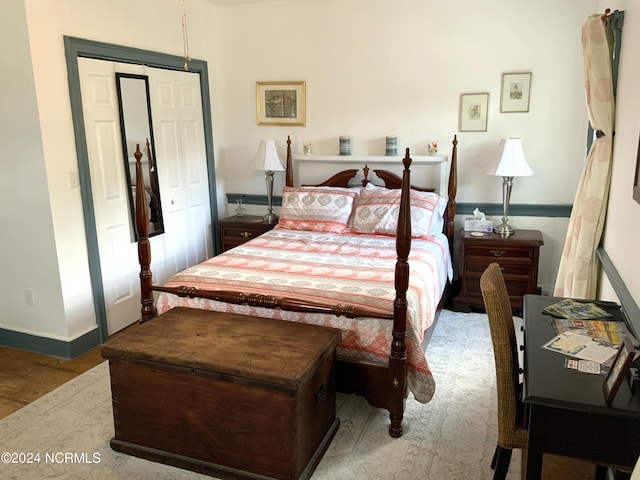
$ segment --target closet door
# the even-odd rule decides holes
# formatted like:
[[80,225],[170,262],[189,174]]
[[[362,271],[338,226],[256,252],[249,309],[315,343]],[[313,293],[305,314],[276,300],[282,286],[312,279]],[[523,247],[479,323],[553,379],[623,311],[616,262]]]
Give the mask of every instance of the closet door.
[[212,255],[212,237],[207,168],[198,75],[79,57],[80,82],[90,170],[92,193],[108,331],[110,335],[138,320],[140,316],[140,292],[137,250],[128,197],[130,188],[126,178],[115,77],[116,72],[141,74],[149,76],[158,181],[164,218],[165,233],[151,237],[152,262],[151,266],[156,284],[163,282],[171,275]]
[[83,58],[78,58],[86,137],[91,179],[92,196],[100,258],[100,264],[109,335],[114,333],[139,319],[140,299],[137,258],[137,246],[134,240],[129,210],[129,203],[119,119],[119,110],[115,80],[115,63]]
[[209,192],[199,75],[195,73],[148,68],[150,86],[151,104],[158,170],[158,179],[162,196],[162,206],[165,225],[165,264],[158,274],[163,280],[183,269],[213,256],[213,238]]

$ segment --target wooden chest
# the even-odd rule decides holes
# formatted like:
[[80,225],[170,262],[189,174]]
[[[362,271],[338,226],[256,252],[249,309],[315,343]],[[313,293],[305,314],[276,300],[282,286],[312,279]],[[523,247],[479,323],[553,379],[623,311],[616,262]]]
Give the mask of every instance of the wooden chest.
[[103,346],[102,355],[109,360],[115,429],[111,445],[114,450],[223,478],[261,478],[290,479],[309,478],[338,429],[339,421],[335,416],[336,368],[336,348],[342,335],[338,329],[254,317],[182,308],[176,308],[118,335]]

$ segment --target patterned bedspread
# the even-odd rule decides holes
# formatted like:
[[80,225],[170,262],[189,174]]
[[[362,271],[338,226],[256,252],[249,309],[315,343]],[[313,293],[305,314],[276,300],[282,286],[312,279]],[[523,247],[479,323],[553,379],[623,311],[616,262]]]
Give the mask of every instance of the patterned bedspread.
[[[176,274],[164,285],[171,286],[185,286],[211,290],[229,290],[316,301],[330,305],[341,304],[360,305],[386,313],[393,313],[395,264],[397,259],[395,237],[357,234],[337,234],[290,230],[276,228],[244,244]],[[408,370],[408,385],[417,400],[424,403],[430,400],[435,390],[435,383],[420,344],[425,330],[431,326],[438,303],[447,281],[453,275],[446,236],[424,238],[413,238],[409,260],[410,270],[410,283],[407,297],[409,306],[407,330]],[[309,314],[230,304],[210,300],[181,298],[162,292],[157,299],[158,312],[162,313],[176,306],[180,306],[253,315],[328,326],[341,329],[343,333],[342,341],[338,348],[338,357],[349,359],[365,359],[371,362],[386,364],[390,352],[392,324],[390,320],[367,318],[350,319],[326,314]]]

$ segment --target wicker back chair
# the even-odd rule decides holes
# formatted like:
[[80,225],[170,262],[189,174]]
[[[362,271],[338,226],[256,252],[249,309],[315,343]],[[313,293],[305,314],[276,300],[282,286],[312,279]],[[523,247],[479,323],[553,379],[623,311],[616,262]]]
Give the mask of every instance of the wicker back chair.
[[509,466],[513,449],[527,449],[528,432],[524,424],[523,414],[524,410],[521,398],[521,385],[519,381],[518,351],[511,307],[505,283],[498,263],[491,263],[481,276],[480,285],[489,322],[494,352],[496,375],[498,411],[498,441],[492,462],[491,467],[495,469],[494,480],[501,480],[505,479]]

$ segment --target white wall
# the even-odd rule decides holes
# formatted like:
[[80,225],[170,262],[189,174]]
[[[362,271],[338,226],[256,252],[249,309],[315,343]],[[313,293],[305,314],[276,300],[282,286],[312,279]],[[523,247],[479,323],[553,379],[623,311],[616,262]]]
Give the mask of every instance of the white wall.
[[[596,1],[573,0],[560,2],[552,0],[515,3],[509,0],[438,2],[431,0],[322,0],[276,0],[257,4],[223,7],[218,10],[219,34],[225,45],[221,52],[222,74],[215,89],[224,93],[215,109],[224,121],[216,123],[217,162],[229,193],[264,193],[264,174],[251,170],[251,163],[260,138],[276,139],[282,152],[287,135],[292,136],[294,152],[302,152],[302,140],[311,140],[314,153],[337,154],[339,135],[352,135],[352,154],[372,154],[384,152],[384,136],[397,135],[400,148],[409,147],[416,153],[425,153],[428,139],[438,138],[442,152],[450,153],[452,135],[458,133],[459,148],[458,202],[502,202],[501,178],[485,175],[501,137],[522,136],[527,157],[535,176],[516,179],[511,203],[572,204],[584,161],[587,121],[584,94],[580,29],[587,16],[598,11]],[[307,82],[307,127],[255,126],[255,81],[302,80]],[[552,290],[569,219],[513,218],[514,227],[542,229],[546,243],[541,252],[539,283],[545,290]],[[532,71],[531,104],[529,113],[499,113],[499,101],[502,72]],[[460,93],[489,92],[488,132],[457,132]],[[276,176],[276,191],[284,182],[282,174]],[[250,212],[264,211],[264,207],[253,207]]]
[[[2,93],[0,97],[0,236],[0,305],[0,327],[26,333],[39,333],[45,331],[53,338],[67,338],[67,332],[65,323],[51,211],[48,199],[48,189],[34,84],[25,12],[22,0],[0,1],[0,57],[3,63]],[[31,288],[35,293],[36,305],[26,305],[24,288]]]
[[[3,131],[9,138],[1,144],[3,163],[0,178],[11,187],[5,191],[10,198],[0,206],[4,228],[7,232],[2,241],[3,281],[9,284],[2,294],[3,308],[0,314],[0,327],[63,340],[73,339],[96,327],[90,283],[80,190],[71,187],[70,175],[78,172],[62,36],[67,35],[179,55],[183,54],[181,2],[169,0],[109,0],[10,0],[2,3],[0,36],[3,40],[0,50],[14,75],[7,76],[11,103],[1,105]],[[215,35],[211,32],[215,21],[212,5],[197,0],[189,2],[188,12],[191,56],[208,61],[215,77]],[[24,287],[34,288],[36,305],[27,308],[24,298]],[[11,165],[4,164],[14,158]]]
[[[640,98],[637,93],[638,78],[640,78],[640,65],[637,60],[637,52],[640,47],[640,5],[634,1],[603,2],[603,7],[624,10],[625,15],[617,92],[617,105],[613,154],[613,165],[610,198],[604,236],[604,247],[636,302],[640,304],[640,255],[638,247],[638,239],[640,235],[640,205],[631,198],[637,160],[640,125]],[[604,283],[602,295],[605,298],[615,298],[609,283]]]
[[[517,179],[511,203],[571,204],[583,162],[586,123],[579,30],[587,15],[599,11],[597,0],[544,0],[514,3],[510,0],[439,2],[430,0],[278,0],[257,3],[238,2],[216,7],[204,0],[187,0],[191,56],[209,62],[218,193],[264,193],[264,175],[249,168],[260,138],[275,138],[283,151],[287,134],[293,137],[294,150],[300,151],[302,140],[310,139],[316,152],[337,153],[337,136],[347,133],[353,137],[353,153],[377,153],[383,149],[385,135],[397,134],[400,146],[424,153],[427,140],[437,138],[446,153],[457,127],[459,94],[467,92],[489,91],[490,107],[487,133],[460,133],[458,202],[501,202],[501,179],[483,174],[502,136],[521,136],[535,176]],[[53,316],[39,311],[28,327],[42,335],[72,338],[95,326],[79,190],[70,187],[69,175],[77,169],[63,45],[63,34],[179,55],[183,54],[180,0],[10,0],[11,17],[1,22],[7,38],[0,50],[8,59],[17,38],[25,51],[24,16],[20,18],[20,5],[24,1],[33,74],[23,54],[15,67],[22,80],[16,91],[25,93],[32,105],[17,115],[27,123],[34,169],[47,176],[32,198],[38,239],[41,282],[36,287],[37,307],[53,311]],[[307,127],[256,126],[255,118],[255,81],[304,79],[307,83]],[[5,301],[0,326],[17,330],[25,326],[23,288],[32,282],[24,263],[36,242],[16,237],[5,259],[17,287]],[[514,218],[515,227],[542,229],[546,243],[541,252],[540,284],[547,288],[553,284],[567,219]],[[533,72],[530,113],[499,114],[500,74],[511,71]],[[2,181],[23,186],[28,175],[5,166],[7,155],[25,151],[15,138],[2,146]],[[19,231],[25,216],[8,215],[7,229]],[[42,306],[40,292],[49,288],[53,297]],[[16,114],[12,106],[1,105],[3,117]],[[281,175],[276,179],[276,191],[284,183]]]

